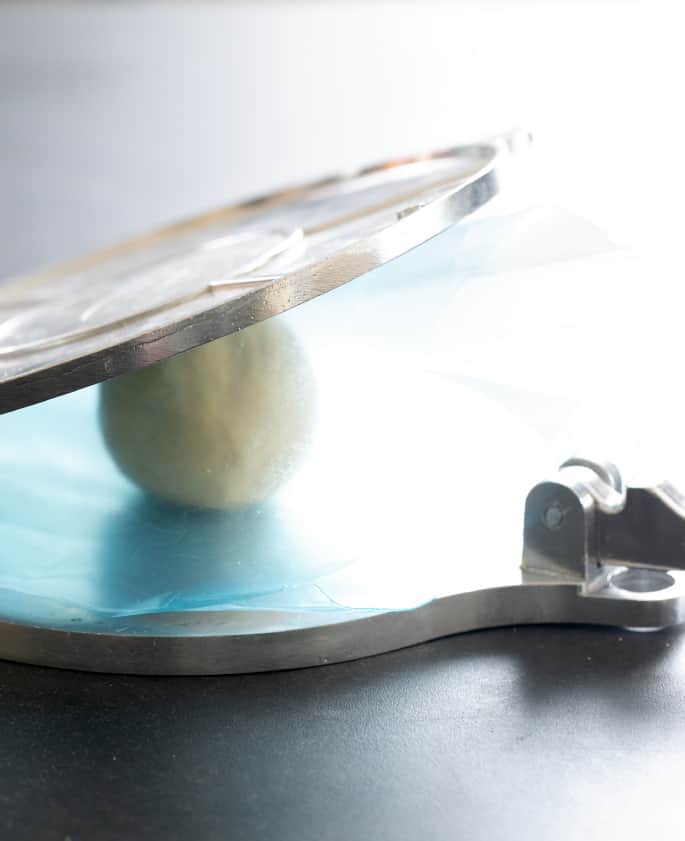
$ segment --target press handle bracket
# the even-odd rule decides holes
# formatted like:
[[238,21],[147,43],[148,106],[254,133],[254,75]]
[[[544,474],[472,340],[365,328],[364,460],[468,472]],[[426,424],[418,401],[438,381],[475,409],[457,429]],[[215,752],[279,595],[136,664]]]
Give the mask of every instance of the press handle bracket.
[[627,487],[617,467],[612,462],[573,458],[563,463],[555,477],[537,484],[529,493],[525,504],[523,569],[526,576],[548,576],[579,581],[589,593],[603,588],[618,568],[638,568],[644,571],[644,590],[658,589],[659,572],[685,569],[685,499],[674,486],[666,482],[650,487]]

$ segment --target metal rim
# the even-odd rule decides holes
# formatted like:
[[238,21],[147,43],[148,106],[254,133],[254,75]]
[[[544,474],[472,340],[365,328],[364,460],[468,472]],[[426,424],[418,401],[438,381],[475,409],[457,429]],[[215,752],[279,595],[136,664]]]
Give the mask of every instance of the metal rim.
[[[345,610],[343,618],[301,628],[251,634],[223,633],[219,616],[196,614],[192,618],[200,624],[189,634],[177,625],[173,635],[75,631],[0,621],[0,658],[51,667],[99,672],[147,675],[201,675],[251,673],[309,667],[343,662],[384,653],[458,633],[517,624],[577,623],[651,629],[673,625],[683,620],[682,587],[653,594],[649,600],[627,597],[618,599],[583,595],[579,587],[573,584],[541,583],[494,587],[447,596],[409,610],[357,612],[355,619]],[[162,618],[174,626],[174,613]]]
[[215,219],[247,217],[256,211],[285,204],[314,190],[338,184],[358,175],[367,175],[410,163],[469,154],[478,156],[483,165],[474,174],[458,179],[453,188],[423,206],[411,207],[391,226],[335,253],[330,257],[280,278],[271,284],[250,289],[236,299],[211,307],[197,315],[177,321],[173,326],[140,334],[134,338],[86,355],[79,355],[3,381],[0,385],[0,414],[20,408],[91,385],[183,352],[295,307],[378,267],[426,241],[481,207],[498,192],[500,163],[508,152],[507,141],[496,140],[491,143],[477,144],[367,167],[352,175],[340,175],[264,196],[175,225],[47,271],[18,278],[12,286],[23,288],[99,264],[155,241],[163,241]]

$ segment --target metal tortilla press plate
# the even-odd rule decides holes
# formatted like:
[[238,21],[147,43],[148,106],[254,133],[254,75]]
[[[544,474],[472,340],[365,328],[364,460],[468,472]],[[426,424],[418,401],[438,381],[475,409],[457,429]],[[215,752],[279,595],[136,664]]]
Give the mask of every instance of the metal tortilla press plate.
[[312,299],[403,254],[478,209],[496,194],[503,163],[521,137],[514,136],[413,158],[382,163],[350,175],[327,178],[317,183],[262,197],[192,219],[53,269],[5,282],[0,295],[0,413],[53,397],[156,362],[273,316]]
[[[0,437],[0,657],[52,666],[145,674],[213,674],[301,667],[361,657],[476,628],[527,622],[591,622],[650,628],[682,621],[682,500],[671,484],[632,485],[610,462],[574,459],[545,481],[545,476],[573,451],[594,452],[607,440],[600,423],[584,424],[587,400],[610,399],[601,379],[579,370],[577,349],[588,338],[587,303],[591,298],[596,312],[617,311],[616,290],[621,288],[624,325],[645,312],[639,285],[626,283],[626,267],[633,264],[587,222],[544,207],[489,213],[452,227],[494,195],[512,142],[491,141],[411,161],[395,162],[217,212],[59,269],[10,282],[0,289]],[[317,382],[317,425],[308,456],[296,474],[265,502],[226,512],[157,505],[118,472],[98,432],[98,382],[149,365],[271,317],[297,337]],[[557,316],[558,300],[566,301],[564,319]]]

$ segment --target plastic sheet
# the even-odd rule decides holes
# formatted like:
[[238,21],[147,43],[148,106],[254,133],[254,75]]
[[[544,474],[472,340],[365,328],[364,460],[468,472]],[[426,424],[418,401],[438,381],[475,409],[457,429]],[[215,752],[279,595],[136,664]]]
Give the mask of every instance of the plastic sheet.
[[228,512],[166,506],[147,497],[118,472],[103,443],[97,423],[98,386],[0,417],[0,615],[37,623],[107,622],[140,615],[232,606],[246,610],[374,610],[412,606],[448,592],[456,567],[497,561],[516,567],[525,492],[579,444],[602,437],[580,409],[586,400],[617,392],[605,388],[619,364],[604,364],[605,353],[625,364],[627,322],[617,315],[617,295],[641,299],[643,286],[626,282],[626,259],[593,225],[554,208],[532,208],[515,214],[481,214],[347,285],[279,316],[298,337],[316,374],[317,422],[310,452],[299,470],[274,496],[263,503]]

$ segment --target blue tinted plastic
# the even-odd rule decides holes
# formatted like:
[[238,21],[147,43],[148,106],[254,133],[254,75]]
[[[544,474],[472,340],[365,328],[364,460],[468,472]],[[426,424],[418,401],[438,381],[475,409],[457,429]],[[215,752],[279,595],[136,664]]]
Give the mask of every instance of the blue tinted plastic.
[[[463,340],[448,314],[469,301],[468,288],[480,278],[595,254],[611,248],[605,238],[590,225],[556,210],[536,209],[513,215],[476,218],[439,236],[397,260],[280,317],[299,338],[315,371],[318,391],[317,426],[310,453],[298,473],[267,502],[225,513],[155,503],[119,473],[104,445],[97,423],[97,386],[0,417],[0,615],[46,622],[222,607],[313,609],[405,607],[448,592],[456,564],[487,561],[489,553],[504,552],[515,565],[523,500],[527,488],[555,464],[554,432],[567,409],[562,389],[536,391],[526,377],[514,385],[471,362],[465,348],[460,371],[451,363]],[[485,546],[470,511],[490,505],[496,523]],[[514,331],[497,346],[490,337],[488,354],[479,358],[506,359]],[[482,300],[472,311],[472,340],[480,318],[487,324],[488,309]]]

